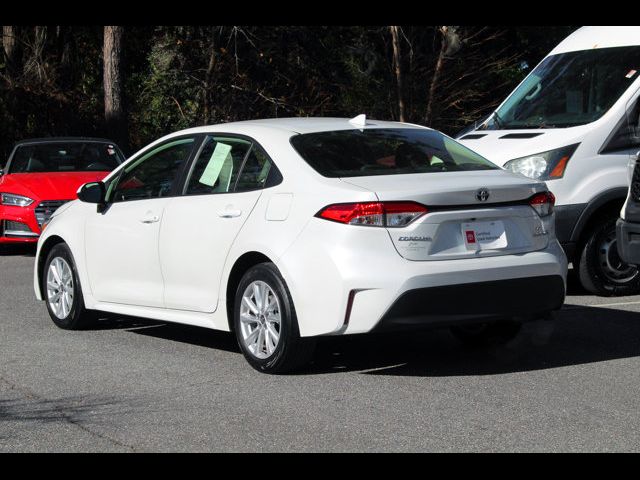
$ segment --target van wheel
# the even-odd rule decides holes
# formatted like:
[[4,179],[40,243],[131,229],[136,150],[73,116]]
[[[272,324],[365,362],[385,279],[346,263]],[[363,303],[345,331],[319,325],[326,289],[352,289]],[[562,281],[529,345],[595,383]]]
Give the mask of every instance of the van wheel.
[[92,325],[97,318],[97,312],[85,308],[84,301],[75,263],[69,247],[62,243],[53,247],[47,257],[41,279],[47,310],[53,322],[62,329],[75,330],[83,329]]
[[467,346],[478,347],[485,346],[496,346],[504,344],[516,337],[522,328],[522,322],[517,320],[503,320],[493,322],[454,326],[449,329],[455,338]]
[[240,347],[248,363],[257,370],[264,373],[277,374],[289,372],[302,367],[310,361],[315,348],[315,338],[300,338],[296,313],[292,299],[285,282],[274,263],[261,263],[248,270],[242,278],[237,289],[234,305],[234,324],[236,336]]
[[622,261],[617,251],[616,232],[616,216],[610,216],[597,223],[587,232],[584,246],[581,252],[577,269],[580,282],[583,287],[592,294],[604,296],[621,296],[634,295],[640,293],[640,273],[636,267],[627,264]]

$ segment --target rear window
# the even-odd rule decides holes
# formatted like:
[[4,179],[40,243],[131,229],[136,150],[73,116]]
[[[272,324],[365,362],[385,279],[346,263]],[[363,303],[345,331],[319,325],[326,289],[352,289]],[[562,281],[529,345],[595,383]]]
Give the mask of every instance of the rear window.
[[85,171],[110,171],[117,167],[123,160],[119,151],[114,144],[94,142],[54,142],[50,143],[29,144],[20,146],[16,149],[9,165],[9,173],[60,172]]
[[291,138],[291,144],[309,165],[324,177],[347,177],[442,172],[499,169],[495,164],[450,138],[436,131],[423,129],[356,129],[350,130],[332,131],[297,135]]

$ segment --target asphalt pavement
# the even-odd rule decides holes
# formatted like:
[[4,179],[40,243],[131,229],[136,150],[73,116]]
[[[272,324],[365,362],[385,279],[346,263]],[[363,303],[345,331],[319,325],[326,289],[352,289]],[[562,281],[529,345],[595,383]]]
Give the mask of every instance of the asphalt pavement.
[[429,451],[640,451],[640,296],[611,298],[588,296],[572,277],[565,305],[553,320],[527,323],[520,335],[506,346],[484,349],[463,348],[446,330],[397,335],[326,338],[321,341],[313,363],[304,373],[273,377],[256,372],[244,361],[232,334],[133,318],[114,318],[101,321],[94,330],[65,332],[51,323],[43,303],[36,301],[32,289],[33,249],[20,248],[0,254],[0,452],[280,451],[284,452]]

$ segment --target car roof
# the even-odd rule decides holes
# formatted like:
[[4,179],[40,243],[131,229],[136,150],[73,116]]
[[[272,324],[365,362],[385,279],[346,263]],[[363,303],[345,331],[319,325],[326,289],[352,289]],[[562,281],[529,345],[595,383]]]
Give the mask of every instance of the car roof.
[[275,129],[281,131],[287,131],[293,134],[299,134],[352,129],[391,128],[428,128],[420,125],[398,122],[374,120],[367,119],[365,125],[352,123],[349,118],[329,117],[288,117],[284,118],[275,118],[240,121],[197,127],[184,130],[171,135],[180,135],[196,133],[221,132],[244,134],[250,135],[256,129]]
[[103,138],[87,137],[44,137],[42,138],[23,139],[15,143],[16,148],[18,146],[30,144],[43,144],[52,143],[67,142],[71,143],[76,142],[88,142],[107,143],[117,145],[111,140]]

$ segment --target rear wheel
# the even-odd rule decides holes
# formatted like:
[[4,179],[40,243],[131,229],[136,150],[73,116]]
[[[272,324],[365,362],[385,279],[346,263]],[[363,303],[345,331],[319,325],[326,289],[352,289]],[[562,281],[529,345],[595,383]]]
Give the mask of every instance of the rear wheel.
[[464,344],[470,346],[492,346],[504,344],[516,337],[520,331],[522,326],[522,322],[515,320],[503,320],[499,321],[467,325],[454,326],[450,328],[451,334]]
[[42,276],[43,289],[48,312],[53,322],[60,328],[72,330],[82,329],[92,325],[96,318],[96,312],[85,309],[84,302],[75,264],[70,250],[66,244],[62,243],[53,247],[47,257]]
[[577,267],[579,280],[582,286],[591,293],[604,296],[615,296],[634,295],[640,292],[640,273],[636,267],[624,263],[618,254],[616,240],[616,225],[617,216],[612,215],[604,218],[599,222],[594,222],[594,226],[586,233],[586,240],[582,249]]
[[263,263],[255,266],[245,273],[240,282],[236,294],[234,306],[234,324],[236,336],[240,347],[246,359],[251,366],[260,372],[276,374],[289,372],[305,365],[312,357],[315,345],[315,338],[300,338],[296,313],[289,291],[284,280],[273,263]]

